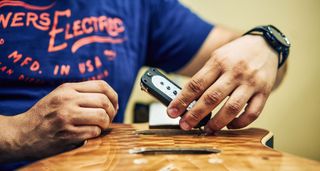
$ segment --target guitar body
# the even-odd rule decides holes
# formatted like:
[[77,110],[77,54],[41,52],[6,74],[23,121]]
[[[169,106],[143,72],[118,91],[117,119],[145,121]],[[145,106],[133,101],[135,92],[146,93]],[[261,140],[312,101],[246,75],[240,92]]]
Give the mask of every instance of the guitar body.
[[[181,131],[167,130],[160,130],[136,132],[136,130],[143,130],[147,128],[147,125],[135,125],[113,124],[109,133],[98,138],[89,140],[82,146],[76,149],[48,158],[36,162],[21,169],[22,170],[35,170],[39,171],[44,170],[113,170],[118,171],[135,170],[139,171],[146,170],[164,170],[168,171],[173,170],[230,170],[308,170],[320,170],[320,162],[305,159],[288,154],[276,151],[264,145],[272,137],[268,131],[261,129],[253,128],[233,131],[227,130],[220,131],[215,136],[200,135],[197,131],[186,133]],[[134,149],[139,149],[140,147],[154,149],[166,148],[170,149],[181,148],[192,148],[215,149],[220,153],[200,154],[141,154],[133,153]]]

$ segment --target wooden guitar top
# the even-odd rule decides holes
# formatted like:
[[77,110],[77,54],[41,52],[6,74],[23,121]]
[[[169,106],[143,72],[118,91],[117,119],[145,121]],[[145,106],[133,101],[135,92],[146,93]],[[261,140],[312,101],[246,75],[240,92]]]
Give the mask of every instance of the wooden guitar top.
[[[146,128],[146,124],[141,126],[137,125],[113,124],[109,133],[98,138],[89,140],[84,145],[77,149],[38,161],[19,170],[34,170],[38,171],[45,170],[112,170],[120,171],[133,170],[143,171],[141,170],[160,170],[164,171],[179,170],[236,170],[234,171],[244,170],[320,170],[320,162],[302,158],[285,153],[279,152],[265,146],[261,143],[270,132],[262,129],[254,128],[233,131],[225,130],[219,132],[213,136],[200,135],[195,132],[190,134],[177,131],[178,133],[171,130],[162,130],[154,135],[145,135],[137,134],[136,129]],[[131,152],[140,147],[149,148],[202,148],[217,149],[221,151],[220,153],[204,154],[134,154]]]

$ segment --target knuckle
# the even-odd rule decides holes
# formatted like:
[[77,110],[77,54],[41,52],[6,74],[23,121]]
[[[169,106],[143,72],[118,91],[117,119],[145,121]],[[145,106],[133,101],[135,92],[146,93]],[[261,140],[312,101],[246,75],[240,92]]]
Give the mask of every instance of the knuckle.
[[232,75],[234,79],[238,80],[242,80],[244,77],[246,72],[247,74],[248,72],[248,65],[246,61],[242,60],[241,60],[235,65],[236,66],[232,68]]
[[194,78],[196,79],[192,79],[187,86],[188,86],[188,87],[193,93],[198,94],[202,92],[204,88],[204,82],[205,82],[203,78]]
[[62,104],[67,101],[71,100],[71,96],[66,95],[68,94],[62,94],[58,93],[53,96],[52,97],[50,100],[50,104],[54,106],[57,106]]
[[106,113],[104,109],[97,109],[96,114],[98,117],[99,118],[103,118]]
[[103,108],[109,111],[110,105],[107,100],[103,100],[105,101],[101,101],[101,104]]
[[69,134],[70,135],[75,133],[74,129],[70,126],[66,126],[63,131]]
[[212,54],[212,56],[213,56],[215,60],[214,61],[215,66],[220,68],[222,70],[225,68],[227,63],[228,63],[227,61],[228,59],[225,54],[218,50],[216,52],[215,50]]
[[248,71],[249,70],[249,66],[247,61],[242,59],[243,60],[239,60],[237,63],[235,68],[238,70],[243,71]]
[[58,94],[56,95],[55,95],[51,98],[49,103],[52,105],[57,106],[55,105],[60,105],[62,102],[62,96]]
[[109,121],[109,119],[108,115],[105,111],[105,110],[102,109],[98,111],[98,117],[101,123],[104,123]]
[[108,109],[109,107],[109,103],[108,102],[109,100],[107,96],[103,94],[99,94],[98,99],[98,101],[104,109]]
[[219,49],[214,51],[211,53],[212,58],[213,57],[214,58],[218,61],[222,61],[226,58],[224,57],[225,55],[221,49]]
[[257,82],[258,82],[257,78],[253,77],[251,77],[250,79],[249,77],[248,84],[248,85],[252,87],[256,87],[257,86]]
[[190,110],[189,113],[188,117],[189,115],[188,119],[189,118],[194,122],[199,122],[201,119],[201,113],[199,112],[197,112]]
[[107,90],[108,89],[108,85],[105,81],[101,80],[97,80],[97,84],[100,90]]
[[71,86],[71,83],[64,83],[60,85],[59,88],[67,88]]
[[62,84],[56,88],[56,91],[60,93],[63,93],[70,92],[74,89],[72,87],[73,83],[64,83]]
[[234,80],[239,81],[243,80],[245,75],[243,70],[242,70],[237,67],[235,67],[232,72],[232,76]]
[[68,131],[64,130],[62,131],[58,131],[55,135],[56,138],[57,136],[59,140],[61,140],[66,141],[70,139],[70,133]]
[[67,111],[65,110],[61,110],[57,113],[56,118],[57,122],[61,123],[62,125],[66,125],[69,121],[68,114],[67,116]]
[[204,95],[204,101],[205,105],[210,106],[211,106],[215,105],[221,101],[223,97],[223,93],[220,91],[215,91],[208,93]]
[[180,94],[176,99],[179,105],[180,105],[185,108],[189,107],[188,106],[188,103],[189,101],[187,97],[182,94]]
[[236,115],[241,111],[242,107],[240,103],[236,101],[234,102],[228,103],[226,106],[226,108],[227,114],[234,115]]
[[100,135],[101,133],[101,129],[97,126],[95,126],[91,129],[90,134],[92,137],[96,137]]
[[258,68],[251,66],[247,66],[247,70],[250,74],[252,76],[256,76],[259,72],[260,70]]

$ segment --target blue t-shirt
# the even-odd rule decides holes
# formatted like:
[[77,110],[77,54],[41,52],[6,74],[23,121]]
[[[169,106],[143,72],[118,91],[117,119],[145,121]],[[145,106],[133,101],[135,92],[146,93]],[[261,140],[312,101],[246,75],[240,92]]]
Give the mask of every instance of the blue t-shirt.
[[114,122],[122,122],[124,117],[124,111],[138,71],[144,65],[158,67],[169,72],[176,71],[185,65],[195,54],[212,28],[212,26],[198,17],[176,0],[69,0],[60,1],[52,0],[26,0],[22,1],[1,1],[0,8],[0,115],[15,115],[26,111],[40,99],[46,95],[63,82],[75,82],[87,80],[104,79],[119,95],[119,111]]
[[40,99],[64,82],[76,82],[88,80],[103,79],[119,94],[119,111],[114,122],[123,122],[125,108],[133,86],[138,71],[143,65],[161,68],[169,73],[182,68],[197,52],[213,26],[198,17],[176,0],[96,0],[92,1],[84,0],[19,0],[15,1],[3,0],[0,4],[0,115],[15,115],[26,111]]

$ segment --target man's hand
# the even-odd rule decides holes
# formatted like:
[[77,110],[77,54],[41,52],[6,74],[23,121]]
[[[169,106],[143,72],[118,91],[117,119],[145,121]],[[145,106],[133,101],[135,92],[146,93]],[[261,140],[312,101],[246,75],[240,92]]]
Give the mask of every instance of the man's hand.
[[86,81],[88,82],[74,83],[67,83],[63,84],[44,97],[29,110],[27,112],[17,116],[14,123],[14,129],[18,129],[14,138],[12,147],[11,151],[16,151],[16,158],[39,158],[51,155],[73,148],[78,144],[85,140],[99,136],[102,130],[106,130],[118,111],[118,99],[117,94],[105,81]]
[[[199,99],[194,107],[184,115],[180,122],[181,129],[189,130],[193,127],[227,97],[230,96],[218,113],[209,121],[205,127],[206,132],[210,132],[222,129],[226,125],[230,128],[241,128],[246,126],[255,120],[259,116],[272,89],[276,80],[278,60],[277,54],[265,41],[261,36],[246,35],[231,42],[219,48],[213,52],[211,57],[207,62],[191,79],[183,88],[176,98],[170,104],[167,111],[170,117],[175,118],[182,114],[190,103],[194,100]],[[246,105],[244,112],[237,116]]]

